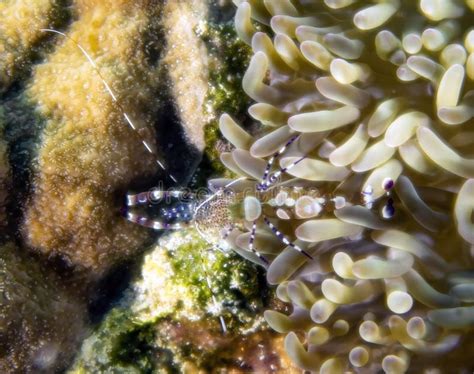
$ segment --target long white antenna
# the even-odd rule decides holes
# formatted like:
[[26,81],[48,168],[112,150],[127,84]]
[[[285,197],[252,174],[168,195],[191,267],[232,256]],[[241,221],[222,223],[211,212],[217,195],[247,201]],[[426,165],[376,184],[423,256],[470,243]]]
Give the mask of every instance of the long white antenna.
[[112,99],[118,106],[124,118],[127,123],[138,135],[146,150],[154,157],[156,162],[163,171],[176,183],[178,183],[175,177],[170,173],[166,169],[163,163],[159,160],[157,156],[153,151],[149,144],[143,139],[137,131],[137,128],[131,120],[129,116],[124,110],[111,88],[101,74],[99,69],[92,58],[82,46],[77,42],[66,34],[56,30],[52,29],[39,29],[43,32],[48,32],[58,34],[72,41],[80,50],[87,59],[94,69],[98,75],[104,86],[106,90],[110,95]]

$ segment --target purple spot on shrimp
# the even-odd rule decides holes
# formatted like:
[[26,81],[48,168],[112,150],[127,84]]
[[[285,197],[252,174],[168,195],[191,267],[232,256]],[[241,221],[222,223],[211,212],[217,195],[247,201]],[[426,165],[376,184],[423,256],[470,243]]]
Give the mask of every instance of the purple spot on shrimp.
[[392,179],[388,178],[386,178],[383,182],[383,189],[386,191],[390,191],[394,186],[394,181]]

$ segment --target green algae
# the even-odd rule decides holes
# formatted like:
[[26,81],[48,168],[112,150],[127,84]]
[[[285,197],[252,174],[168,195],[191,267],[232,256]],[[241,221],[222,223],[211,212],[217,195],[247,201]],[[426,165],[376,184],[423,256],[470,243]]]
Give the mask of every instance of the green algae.
[[[80,354],[70,372],[75,374],[92,372],[119,373],[183,372],[183,368],[191,364],[201,369],[210,369],[232,365],[228,354],[235,348],[231,342],[250,333],[261,331],[263,319],[258,317],[268,304],[269,294],[266,290],[263,272],[250,262],[244,261],[234,253],[223,253],[211,248],[195,231],[172,233],[170,238],[163,238],[145,259],[141,275],[135,280],[118,306],[111,310],[89,338],[84,342]],[[227,333],[223,334],[219,321],[220,315],[226,323]],[[213,295],[221,308],[215,309]]]
[[79,374],[86,373],[152,373],[155,366],[155,358],[156,353],[153,344],[155,337],[155,333],[151,322],[143,323],[135,320],[130,310],[120,307],[116,307],[109,312],[102,323],[98,326],[90,337],[84,342],[80,357],[69,371],[69,373]]
[[[255,265],[241,258],[233,252],[223,252],[210,247],[203,239],[196,236],[196,240],[188,242],[168,252],[169,259],[174,271],[176,281],[192,290],[192,294],[198,307],[205,312],[211,308],[213,294],[222,306],[219,311],[214,311],[215,315],[222,315],[226,323],[228,329],[234,332],[250,327],[254,320],[256,314],[264,309],[267,298],[264,277],[262,271]],[[207,283],[206,276],[209,280],[210,288]]]
[[220,162],[219,156],[222,150],[222,138],[218,124],[218,119],[223,112],[233,113],[236,119],[244,124],[248,124],[249,118],[246,111],[251,101],[242,89],[241,81],[252,54],[251,48],[238,38],[232,21],[224,23],[214,23],[210,21],[206,25],[205,30],[199,33],[207,47],[211,58],[209,81],[208,104],[214,114],[213,118],[205,127],[205,154],[211,161],[212,167],[215,173],[221,176],[230,176],[230,172]]

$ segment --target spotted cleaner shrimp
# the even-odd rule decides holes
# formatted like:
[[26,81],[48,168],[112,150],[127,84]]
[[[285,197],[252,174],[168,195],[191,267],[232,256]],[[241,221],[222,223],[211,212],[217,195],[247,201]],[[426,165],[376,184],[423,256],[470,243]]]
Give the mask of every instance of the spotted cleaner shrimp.
[[[294,230],[289,219],[301,208],[308,217],[331,212],[348,204],[361,204],[372,209],[379,201],[373,197],[373,189],[369,185],[360,196],[347,196],[337,193],[337,187],[332,191],[323,191],[302,180],[288,178],[288,171],[300,164],[314,145],[310,135],[296,135],[292,134],[276,152],[269,156],[261,174],[255,173],[232,180],[211,180],[206,191],[193,191],[183,188],[167,189],[157,187],[141,193],[128,193],[125,198],[124,217],[131,222],[156,230],[178,230],[190,227],[195,229],[211,248],[223,251],[234,250],[241,255],[264,267],[268,267],[274,257],[270,248],[265,248],[260,236],[270,234],[282,244],[301,254],[308,260],[314,260],[309,245],[294,240],[291,234]],[[125,123],[138,133],[137,127],[123,109],[114,92],[101,74],[98,66],[84,48],[64,33],[51,29],[43,29],[40,31],[55,33],[69,39],[77,46],[96,72],[108,93],[121,112]],[[177,179],[170,173],[147,141],[141,138],[142,145],[154,158],[159,167],[177,184]],[[276,160],[287,154],[299,154],[294,161],[283,167],[276,167]],[[389,218],[394,215],[393,200],[389,197],[382,208],[383,218]],[[206,267],[203,268],[214,305],[219,310],[217,299],[212,289]],[[221,129],[225,136],[230,117],[224,115],[221,119]],[[389,196],[394,182],[386,178],[383,182],[383,186]],[[226,331],[225,320],[220,316],[221,330]],[[303,204],[306,200],[311,199],[308,204]]]
[[[176,230],[191,226],[195,228],[202,238],[215,248],[226,250],[230,247],[242,254],[228,238],[240,234],[244,231],[250,231],[247,243],[238,242],[254,256],[249,258],[260,265],[268,266],[270,261],[255,244],[257,228],[263,225],[284,244],[311,260],[313,259],[310,254],[276,226],[275,220],[289,220],[294,211],[300,208],[297,203],[300,197],[313,198],[312,204],[303,208],[310,214],[318,215],[324,211],[328,213],[341,208],[349,202],[347,197],[333,193],[325,193],[307,183],[302,183],[296,179],[282,180],[282,176],[306,158],[302,156],[287,166],[272,170],[272,166],[279,157],[295,148],[300,147],[305,140],[304,136],[297,135],[292,137],[275,153],[267,161],[263,174],[260,179],[255,181],[248,177],[242,177],[232,180],[210,180],[209,185],[210,193],[201,195],[185,190],[166,190],[154,189],[136,194],[128,194],[126,218],[134,223],[157,230]],[[177,206],[162,208],[158,217],[150,217],[144,208],[153,206],[165,201],[170,205],[173,199],[178,201]],[[359,203],[369,208],[373,207],[377,199],[374,199],[372,186],[368,186],[362,193]],[[382,216],[388,219],[394,215],[393,198],[388,198],[382,208]],[[388,196],[395,183],[387,177],[383,182],[383,187]]]

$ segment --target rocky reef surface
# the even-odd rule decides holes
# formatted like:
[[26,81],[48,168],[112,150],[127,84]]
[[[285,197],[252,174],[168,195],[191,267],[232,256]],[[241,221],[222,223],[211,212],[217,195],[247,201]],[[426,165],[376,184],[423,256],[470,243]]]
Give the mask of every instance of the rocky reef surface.
[[273,301],[261,272],[254,265],[242,261],[236,254],[215,252],[198,235],[181,232],[170,235],[159,240],[157,245],[145,256],[141,271],[133,281],[126,294],[85,341],[70,373],[106,372],[112,368],[132,373],[161,372],[206,372],[222,370],[236,372],[254,372],[281,369],[292,370],[291,364],[282,353],[282,340],[268,330],[262,314],[266,306],[271,305]]
[[87,323],[86,304],[83,296],[73,289],[78,289],[76,284],[65,284],[63,280],[42,264],[26,256],[17,246],[10,242],[0,245],[0,288],[2,293],[0,301],[0,371],[4,373],[50,373],[64,370],[68,362],[75,356],[75,349],[85,336],[85,327]]
[[0,371],[8,373],[70,372],[85,373],[120,372],[199,372],[220,369],[236,372],[293,369],[283,352],[281,337],[269,330],[262,317],[265,307],[283,308],[269,292],[261,269],[230,252],[215,252],[193,230],[166,235],[157,242],[157,233],[126,221],[121,214],[126,192],[175,185],[205,186],[208,176],[227,174],[217,157],[228,146],[218,131],[218,114],[232,110],[243,122],[250,123],[246,110],[249,102],[240,85],[251,51],[236,35],[232,18],[236,8],[228,2],[189,1],[46,1],[4,1],[0,6],[0,228],[0,290]]

